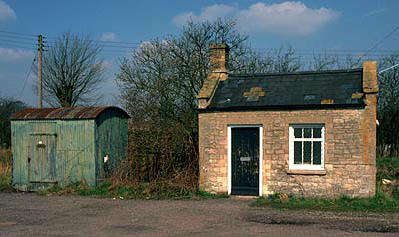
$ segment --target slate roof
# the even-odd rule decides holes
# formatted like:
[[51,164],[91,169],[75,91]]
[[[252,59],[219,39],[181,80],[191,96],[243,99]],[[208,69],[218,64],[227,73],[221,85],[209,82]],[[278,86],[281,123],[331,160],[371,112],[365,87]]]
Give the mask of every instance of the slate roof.
[[26,120],[49,119],[94,119],[98,117],[101,113],[107,110],[113,110],[117,111],[124,117],[129,118],[129,115],[123,110],[117,107],[111,106],[107,106],[103,107],[84,107],[62,108],[33,108],[22,110],[11,115],[10,118],[12,120]]
[[[360,107],[365,106],[362,97],[362,68],[358,69],[325,71],[321,72],[300,72],[280,74],[253,74],[249,75],[237,74],[230,74],[228,80],[220,81],[210,104],[206,110],[247,110],[273,108],[277,109],[284,108],[304,108],[308,107],[313,108],[350,107]],[[354,92],[358,96],[353,96]]]

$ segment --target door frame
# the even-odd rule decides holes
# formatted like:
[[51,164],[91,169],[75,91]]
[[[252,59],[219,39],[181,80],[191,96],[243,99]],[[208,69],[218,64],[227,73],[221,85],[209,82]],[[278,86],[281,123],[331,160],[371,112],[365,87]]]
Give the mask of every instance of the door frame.
[[228,195],[232,194],[231,193],[232,179],[232,174],[231,168],[232,170],[231,151],[231,128],[258,128],[259,130],[259,192],[258,196],[262,196],[263,178],[263,174],[262,170],[263,164],[263,126],[259,124],[254,124],[256,125],[228,125],[227,128],[227,134],[228,156],[227,154],[228,160],[227,180],[228,188]]

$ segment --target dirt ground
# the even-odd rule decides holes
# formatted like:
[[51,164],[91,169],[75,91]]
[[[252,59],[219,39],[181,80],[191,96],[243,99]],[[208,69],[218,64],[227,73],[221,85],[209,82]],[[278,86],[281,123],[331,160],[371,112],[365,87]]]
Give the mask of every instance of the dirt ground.
[[295,211],[250,207],[249,204],[254,200],[235,198],[211,200],[182,200],[178,201],[168,200],[158,201],[109,199],[73,196],[41,196],[30,193],[0,193],[0,236],[60,236],[160,236],[291,236],[399,236],[399,213],[387,214],[330,213],[311,211]]

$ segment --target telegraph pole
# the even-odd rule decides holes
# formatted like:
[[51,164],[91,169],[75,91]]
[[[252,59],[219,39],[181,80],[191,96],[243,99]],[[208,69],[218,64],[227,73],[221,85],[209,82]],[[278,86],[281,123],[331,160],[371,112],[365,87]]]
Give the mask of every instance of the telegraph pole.
[[42,108],[42,59],[43,45],[43,37],[42,35],[38,35],[38,108]]

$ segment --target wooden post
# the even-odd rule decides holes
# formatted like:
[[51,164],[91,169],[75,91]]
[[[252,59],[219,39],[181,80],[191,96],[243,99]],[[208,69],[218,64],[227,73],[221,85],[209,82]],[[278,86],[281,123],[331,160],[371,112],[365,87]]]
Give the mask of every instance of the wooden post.
[[43,37],[44,36],[40,35],[38,37],[38,108],[42,108],[42,60],[43,42]]

